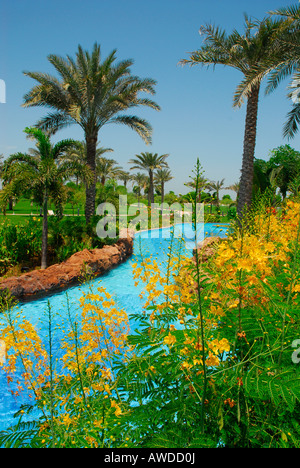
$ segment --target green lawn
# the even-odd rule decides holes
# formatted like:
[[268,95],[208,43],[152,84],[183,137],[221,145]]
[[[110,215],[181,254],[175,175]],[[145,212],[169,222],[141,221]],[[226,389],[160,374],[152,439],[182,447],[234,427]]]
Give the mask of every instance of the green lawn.
[[[28,199],[20,199],[16,204],[12,210],[7,210],[6,212],[7,216],[5,217],[0,211],[0,222],[3,220],[8,219],[15,224],[19,224],[23,222],[31,216],[40,216],[40,207],[30,200]],[[71,207],[73,206],[69,203],[64,205],[63,213],[66,215],[78,216],[78,206]],[[219,222],[228,222],[227,216],[229,205],[221,205],[220,208],[221,214],[221,218]],[[216,214],[217,210],[216,206],[212,206],[209,204],[205,204],[205,214]],[[53,203],[49,203],[49,210],[55,211],[55,207]],[[82,206],[79,210],[79,215],[84,216],[84,209]]]
[[[30,200],[28,199],[20,199],[16,204],[13,209],[14,210],[7,210],[7,214],[11,214],[15,213],[15,215],[25,214],[30,215],[39,215],[40,213],[40,207]],[[64,214],[72,214],[77,215],[77,210],[78,210],[77,206],[72,207],[70,203],[66,203],[64,207]],[[51,210],[55,211],[55,207],[53,203],[49,203],[49,210]],[[84,209],[80,208],[79,212],[82,216],[84,213]]]

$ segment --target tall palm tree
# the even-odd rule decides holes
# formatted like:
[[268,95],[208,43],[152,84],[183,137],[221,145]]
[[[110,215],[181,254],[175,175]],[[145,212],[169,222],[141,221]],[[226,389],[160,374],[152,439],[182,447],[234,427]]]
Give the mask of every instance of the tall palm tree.
[[224,188],[224,183],[225,179],[224,178],[220,181],[211,181],[209,182],[207,187],[209,190],[210,191],[214,191],[216,195],[216,203],[218,210],[220,207],[220,190]]
[[166,182],[168,182],[174,178],[171,176],[171,172],[169,169],[165,168],[163,169],[158,169],[155,174],[154,179],[155,183],[159,185],[161,188],[161,201],[162,205],[164,201],[164,187]]
[[164,154],[159,156],[157,153],[144,152],[139,155],[136,155],[136,158],[130,159],[129,163],[132,164],[131,170],[136,169],[140,169],[148,172],[149,178],[148,206],[154,203],[154,171],[168,166],[165,160],[170,155]]
[[[240,218],[246,207],[252,203],[253,165],[256,140],[258,106],[259,94],[262,80],[268,73],[274,63],[278,63],[282,50],[278,48],[277,36],[282,27],[282,21],[268,17],[261,21],[254,21],[245,16],[244,34],[240,34],[236,29],[228,36],[225,31],[212,25],[205,25],[200,28],[200,32],[204,39],[202,47],[198,50],[191,53],[189,59],[181,60],[182,64],[214,66],[219,64],[231,67],[242,72],[244,78],[238,86],[235,93],[233,104],[238,108],[247,98],[247,103],[244,138],[242,165],[238,206],[237,210]],[[248,73],[252,73],[252,79],[247,81]]]
[[132,75],[130,68],[133,64],[133,60],[126,60],[116,63],[116,50],[113,50],[103,61],[100,52],[100,46],[96,42],[91,53],[83,50],[79,44],[75,60],[69,55],[65,58],[55,55],[49,55],[48,60],[54,67],[60,78],[45,73],[35,72],[24,72],[25,75],[32,78],[38,82],[24,97],[23,107],[44,106],[50,108],[50,113],[40,120],[37,124],[38,128],[54,132],[71,124],[77,124],[83,129],[87,148],[87,163],[94,176],[94,180],[86,189],[86,205],[85,210],[87,223],[95,211],[96,179],[96,150],[99,130],[105,125],[112,123],[124,124],[138,133],[146,143],[150,143],[152,130],[151,126],[146,120],[134,115],[127,115],[126,111],[142,106],[146,106],[156,110],[161,109],[152,99],[140,97],[140,93],[155,94],[155,81],[149,78],[143,79]]
[[[43,226],[42,243],[41,268],[45,269],[47,265],[48,225],[48,202],[50,197],[53,198],[56,204],[60,204],[63,196],[64,188],[63,181],[72,175],[77,168],[77,164],[66,162],[58,165],[57,162],[62,154],[67,150],[76,146],[77,142],[73,140],[63,140],[52,146],[49,136],[45,135],[41,130],[34,128],[26,128],[25,132],[36,140],[37,152],[34,156],[29,154],[19,153],[10,156],[5,163],[5,172],[8,178],[9,182],[5,187],[1,195],[4,202],[10,198],[12,194],[19,195],[25,191],[31,191],[36,202],[43,206]],[[88,169],[86,169],[86,178],[88,178]],[[89,177],[91,181],[91,173]]]

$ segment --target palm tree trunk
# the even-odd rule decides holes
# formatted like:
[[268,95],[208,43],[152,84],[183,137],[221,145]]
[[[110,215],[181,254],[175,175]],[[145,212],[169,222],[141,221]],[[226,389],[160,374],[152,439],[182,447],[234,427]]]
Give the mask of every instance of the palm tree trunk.
[[161,185],[161,215],[163,215],[163,211],[164,195],[164,183],[162,180]]
[[260,85],[256,85],[252,90],[248,98],[246,115],[243,156],[242,169],[240,184],[239,197],[237,207],[238,218],[241,219],[247,208],[250,207],[252,199],[253,175],[253,167],[256,137],[257,116],[258,110],[258,102]]
[[97,136],[86,136],[87,160],[87,164],[91,170],[94,175],[94,180],[88,185],[86,185],[86,197],[85,212],[86,222],[88,223],[93,215],[95,214],[95,209],[96,187],[96,154]]
[[149,170],[149,185],[148,200],[148,204],[150,207],[151,203],[154,203],[154,188],[153,175],[153,171],[151,170]]
[[241,219],[245,211],[251,204],[252,198],[253,176],[254,169],[253,168],[255,147],[256,141],[257,125],[258,105],[260,85],[256,85],[252,90],[248,98],[246,114],[243,154],[242,169],[241,173],[239,194],[237,208],[238,217]]
[[164,201],[164,183],[162,180],[161,185],[161,202],[163,205]]
[[44,193],[43,208],[43,221],[42,242],[42,246],[41,265],[41,269],[46,269],[47,267],[47,255],[48,235],[48,195],[47,190],[46,188]]

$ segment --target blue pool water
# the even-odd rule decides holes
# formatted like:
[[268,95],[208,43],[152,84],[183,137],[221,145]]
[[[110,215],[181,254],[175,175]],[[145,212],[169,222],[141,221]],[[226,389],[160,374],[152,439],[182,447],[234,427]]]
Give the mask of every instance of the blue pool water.
[[[96,294],[98,285],[104,287],[114,298],[118,307],[126,310],[128,315],[136,313],[142,309],[142,303],[139,295],[142,289],[142,285],[135,286],[132,271],[132,261],[139,263],[143,257],[147,258],[151,255],[158,258],[164,268],[164,263],[167,259],[168,248],[170,244],[170,228],[166,228],[138,233],[134,241],[134,258],[127,261],[106,274],[83,285],[70,288],[64,292],[57,293],[48,297],[25,303],[18,306],[25,318],[31,322],[39,332],[40,336],[47,342],[47,321],[44,316],[49,303],[55,313],[54,322],[59,326],[63,320],[67,320],[67,299],[73,315],[79,309],[78,305],[80,297],[92,287]],[[32,403],[26,391],[17,397],[12,396],[11,391],[17,388],[12,384],[8,385],[5,373],[0,369],[0,431],[8,428],[11,424],[16,422],[13,417],[14,413],[19,410],[21,404]],[[173,244],[175,251],[182,244],[177,236],[181,233],[187,242],[184,254],[192,257],[191,238],[193,234],[190,225],[176,225],[174,233]],[[205,224],[204,231],[199,225],[199,234],[198,241],[203,236],[219,235],[224,237],[227,229],[216,224]],[[62,332],[57,327],[55,338],[55,345],[54,354],[59,355],[60,349],[60,339]],[[3,326],[3,319],[0,318],[0,326]],[[134,329],[134,323],[131,322],[131,328]]]

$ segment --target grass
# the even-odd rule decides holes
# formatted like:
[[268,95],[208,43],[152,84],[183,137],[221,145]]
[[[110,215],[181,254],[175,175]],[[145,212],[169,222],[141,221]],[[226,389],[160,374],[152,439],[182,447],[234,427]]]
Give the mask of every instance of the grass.
[[[40,216],[40,207],[29,199],[25,199],[23,198],[18,201],[12,210],[7,210],[7,214],[9,215],[14,213],[16,215],[31,215]],[[78,208],[77,206],[73,208],[69,202],[64,205],[64,214],[76,215]],[[55,207],[53,203],[49,203],[49,210],[55,211]],[[84,214],[84,209],[81,207],[79,210],[79,214],[82,215]]]
[[[18,201],[12,210],[6,210],[6,217],[0,213],[0,221],[9,218],[13,224],[20,224],[31,216],[40,216],[40,207],[29,199],[22,198]],[[70,203],[65,203],[63,211],[64,215],[78,216],[78,207],[76,206],[73,207]],[[220,222],[228,222],[227,214],[229,207],[228,205],[220,205],[221,217]],[[206,216],[210,214],[215,215],[217,214],[217,207],[213,205],[208,204],[204,207]],[[49,211],[51,210],[55,213],[55,207],[53,203],[49,203]],[[82,216],[84,215],[84,208],[80,206],[79,211],[79,215]]]

